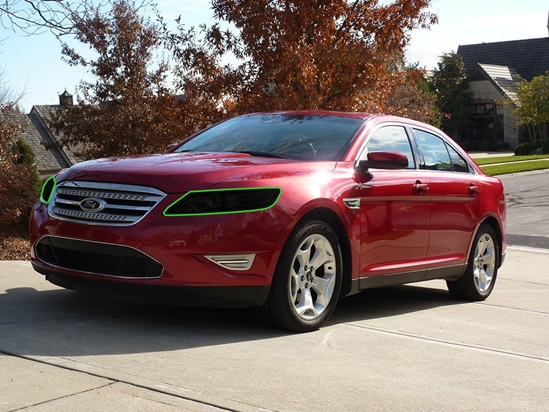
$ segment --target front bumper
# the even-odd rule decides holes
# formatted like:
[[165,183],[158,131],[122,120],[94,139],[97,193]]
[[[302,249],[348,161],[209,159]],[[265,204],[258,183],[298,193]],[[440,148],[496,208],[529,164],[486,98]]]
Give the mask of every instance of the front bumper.
[[47,280],[58,286],[80,292],[85,294],[121,300],[168,305],[204,307],[243,308],[264,304],[270,291],[270,286],[226,287],[185,287],[113,282],[105,279],[99,280],[65,274],[33,264],[34,269],[38,272],[44,274]]
[[[286,218],[274,209],[250,214],[244,213],[231,215],[191,217],[166,217],[158,213],[151,213],[135,225],[123,227],[103,225],[87,225],[53,218],[48,215],[47,206],[38,202],[33,209],[30,228],[32,248],[30,260],[37,271],[44,274],[60,276],[66,279],[79,278],[112,284],[136,285],[140,291],[154,286],[170,288],[227,288],[232,296],[234,287],[269,289],[285,235],[285,225],[279,224]],[[258,300],[245,298],[246,303]]]

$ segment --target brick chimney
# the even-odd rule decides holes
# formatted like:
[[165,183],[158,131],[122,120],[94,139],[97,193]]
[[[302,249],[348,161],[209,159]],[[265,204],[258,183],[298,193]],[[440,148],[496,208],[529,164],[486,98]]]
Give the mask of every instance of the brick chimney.
[[60,96],[59,94],[59,101],[61,106],[72,106],[73,104],[73,96],[70,94],[65,90]]

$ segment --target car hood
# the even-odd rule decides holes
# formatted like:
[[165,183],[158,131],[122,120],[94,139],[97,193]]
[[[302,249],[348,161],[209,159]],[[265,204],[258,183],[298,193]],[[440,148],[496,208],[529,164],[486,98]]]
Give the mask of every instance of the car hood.
[[106,158],[80,163],[68,169],[59,177],[58,181],[74,180],[116,183],[138,185],[154,187],[168,193],[179,193],[191,190],[204,190],[229,181],[233,181],[274,179],[289,176],[304,176],[319,170],[332,170],[335,166],[336,162],[307,162],[277,158],[257,157],[239,153],[173,153],[169,154]]

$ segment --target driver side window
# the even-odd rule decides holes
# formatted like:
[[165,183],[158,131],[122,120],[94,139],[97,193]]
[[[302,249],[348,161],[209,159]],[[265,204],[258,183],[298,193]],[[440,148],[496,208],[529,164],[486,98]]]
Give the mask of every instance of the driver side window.
[[415,169],[415,162],[409,139],[405,129],[403,126],[386,126],[377,130],[369,138],[366,145],[366,150],[363,151],[360,157],[360,160],[367,160],[367,154],[370,152],[387,151],[404,153],[408,159],[408,169]]

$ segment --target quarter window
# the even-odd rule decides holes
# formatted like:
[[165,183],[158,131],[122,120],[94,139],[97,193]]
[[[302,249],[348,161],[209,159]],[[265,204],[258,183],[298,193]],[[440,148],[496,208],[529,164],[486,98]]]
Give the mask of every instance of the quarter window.
[[405,129],[403,126],[384,126],[373,133],[368,140],[366,145],[366,149],[361,155],[360,160],[366,160],[368,152],[388,151],[404,153],[408,159],[408,169],[415,169],[415,162],[409,139]]
[[451,159],[453,171],[458,172],[470,172],[468,164],[458,152],[450,146],[446,144]]

